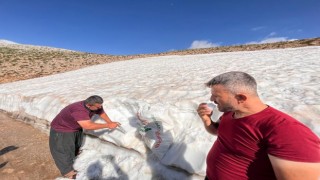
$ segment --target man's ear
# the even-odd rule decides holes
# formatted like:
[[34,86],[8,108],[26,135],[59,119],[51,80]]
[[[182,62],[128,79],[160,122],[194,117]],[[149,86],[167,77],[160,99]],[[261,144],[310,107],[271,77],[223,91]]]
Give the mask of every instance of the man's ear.
[[235,97],[238,101],[240,103],[241,103],[247,100],[247,96],[243,94],[236,94]]

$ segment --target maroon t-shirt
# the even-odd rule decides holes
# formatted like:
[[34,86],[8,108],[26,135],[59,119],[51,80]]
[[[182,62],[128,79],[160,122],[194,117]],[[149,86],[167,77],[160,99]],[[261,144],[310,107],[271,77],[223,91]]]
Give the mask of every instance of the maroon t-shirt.
[[222,114],[218,132],[218,137],[207,156],[207,177],[211,180],[217,179],[230,180],[252,179],[267,180],[276,179],[271,163],[268,157],[269,154],[282,159],[301,162],[320,162],[320,142],[319,137],[312,132],[309,128],[293,118],[271,107],[269,107],[261,112],[243,118],[235,119],[232,116],[232,112]]
[[81,102],[76,102],[67,106],[61,110],[59,114],[55,117],[51,123],[51,127],[56,131],[61,132],[75,132],[81,130],[82,130],[82,128],[78,123],[77,121],[86,120],[90,120],[93,115],[96,114],[100,114],[104,113],[104,112],[103,108],[100,109],[96,111],[92,111],[85,106],[84,101],[79,101]]

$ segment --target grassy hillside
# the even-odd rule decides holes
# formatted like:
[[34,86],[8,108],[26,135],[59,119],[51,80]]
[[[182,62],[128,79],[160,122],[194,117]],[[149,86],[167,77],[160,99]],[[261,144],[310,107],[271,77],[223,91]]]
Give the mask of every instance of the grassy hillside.
[[230,46],[211,48],[195,49],[175,51],[153,54],[143,54],[127,56],[118,56],[97,54],[80,52],[47,47],[33,46],[14,44],[0,44],[0,83],[4,83],[34,78],[74,70],[93,65],[137,58],[155,56],[178,55],[204,54],[220,52],[245,51],[252,51],[266,49],[289,48],[308,46],[320,46],[320,38],[315,38],[311,39],[308,39],[286,42],[264,44],[246,45]]

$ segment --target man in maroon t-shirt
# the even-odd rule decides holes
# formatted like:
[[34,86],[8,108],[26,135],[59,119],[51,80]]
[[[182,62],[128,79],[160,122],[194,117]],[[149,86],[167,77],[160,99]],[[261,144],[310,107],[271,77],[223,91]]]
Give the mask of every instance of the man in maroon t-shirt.
[[288,115],[273,108],[263,103],[260,99],[257,92],[257,85],[255,79],[251,76],[243,72],[228,72],[215,77],[206,84],[211,90],[212,95],[210,100],[217,104],[218,110],[224,113],[217,122],[212,122],[211,117],[212,111],[206,103],[200,104],[197,110],[208,132],[218,136],[207,157],[207,174],[206,179],[212,180],[217,179],[227,180],[255,179],[259,180],[284,179],[297,179],[320,180],[320,141],[318,136],[313,133],[310,129],[298,121]]
[[[49,140],[50,151],[57,166],[63,176],[68,178],[75,179],[76,175],[76,172],[73,168],[73,163],[74,159],[78,153],[81,145],[83,136],[82,129],[91,130],[106,128],[113,129],[119,126],[121,124],[117,122],[112,122],[108,116],[104,111],[102,105],[104,100],[99,96],[95,95],[91,96],[84,101],[76,102],[67,106],[61,110],[59,114],[55,117],[51,123],[50,135]],[[95,123],[91,121],[92,116],[96,114],[98,115],[107,122],[103,124]]]

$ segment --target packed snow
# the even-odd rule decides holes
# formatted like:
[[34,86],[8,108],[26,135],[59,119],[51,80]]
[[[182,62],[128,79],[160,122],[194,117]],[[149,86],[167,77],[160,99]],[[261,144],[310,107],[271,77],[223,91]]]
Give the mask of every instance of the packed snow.
[[[88,131],[81,153],[75,162],[74,166],[79,172],[76,179],[204,179],[206,167],[205,158],[216,137],[208,134],[196,112],[199,103],[209,101],[211,91],[203,84],[216,75],[229,71],[244,71],[255,77],[258,83],[259,94],[265,103],[289,114],[305,124],[319,136],[320,132],[320,46],[298,48],[256,51],[219,53],[212,54],[177,56],[163,56],[123,61],[89,67],[74,71],[45,77],[4,84],[0,84],[0,109],[21,116],[29,117],[28,121],[36,127],[48,131],[48,125],[55,116],[64,107],[70,103],[83,100],[92,95],[99,95],[105,99],[104,108],[111,119],[122,123],[122,129]],[[212,119],[216,119],[222,114],[215,109]],[[93,121],[103,123],[101,119],[94,117]]]

